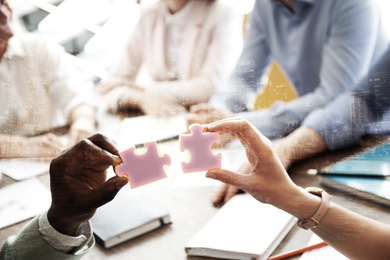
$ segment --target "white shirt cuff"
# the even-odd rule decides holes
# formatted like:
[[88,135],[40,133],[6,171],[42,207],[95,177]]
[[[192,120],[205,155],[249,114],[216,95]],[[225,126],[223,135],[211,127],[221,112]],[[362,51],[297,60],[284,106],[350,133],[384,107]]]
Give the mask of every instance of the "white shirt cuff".
[[87,244],[92,238],[92,230],[89,222],[84,223],[80,225],[76,233],[76,236],[69,236],[61,233],[54,229],[49,222],[47,216],[47,211],[41,214],[39,218],[39,231],[41,235],[43,240],[49,245],[56,250],[63,253],[69,253],[80,254],[88,249]]

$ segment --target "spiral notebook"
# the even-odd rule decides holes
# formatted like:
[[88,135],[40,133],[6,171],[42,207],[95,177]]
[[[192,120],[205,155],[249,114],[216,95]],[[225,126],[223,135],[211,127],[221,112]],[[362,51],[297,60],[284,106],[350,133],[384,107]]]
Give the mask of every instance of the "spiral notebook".
[[390,176],[390,142],[386,143],[378,146],[352,157],[343,160],[333,164],[321,170],[321,174],[343,175],[374,176]]

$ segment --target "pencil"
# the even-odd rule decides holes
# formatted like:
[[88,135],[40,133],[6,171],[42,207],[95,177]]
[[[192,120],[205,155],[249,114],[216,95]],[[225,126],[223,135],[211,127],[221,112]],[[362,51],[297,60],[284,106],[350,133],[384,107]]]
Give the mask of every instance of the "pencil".
[[291,252],[288,252],[273,256],[267,259],[268,260],[278,260],[282,259],[299,254],[315,249],[328,245],[327,244],[326,242],[321,242],[316,244],[315,244],[302,248],[290,251]]

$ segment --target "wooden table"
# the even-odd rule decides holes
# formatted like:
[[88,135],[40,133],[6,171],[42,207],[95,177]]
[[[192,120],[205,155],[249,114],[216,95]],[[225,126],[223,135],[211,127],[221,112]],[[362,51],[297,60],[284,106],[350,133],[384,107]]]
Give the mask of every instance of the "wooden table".
[[[211,186],[191,187],[180,187],[173,185],[173,179],[165,184],[144,194],[159,203],[170,211],[173,223],[169,225],[121,244],[107,251],[96,245],[83,259],[97,260],[102,259],[119,259],[152,260],[159,259],[168,260],[185,259],[192,260],[211,259],[199,257],[188,257],[184,250],[185,245],[196,233],[219,209],[212,206],[210,201],[215,189]],[[308,174],[308,169],[319,169],[332,162],[359,151],[368,146],[382,142],[388,139],[383,137],[368,137],[359,145],[333,153],[329,152],[293,165],[290,170],[290,175],[294,182],[303,187],[312,186],[320,186],[318,176]],[[345,207],[368,217],[390,224],[390,209],[334,190],[326,189],[332,196],[333,201]],[[295,226],[285,238],[273,254],[276,254],[298,248],[306,245],[312,233],[301,229]],[[0,245],[2,245],[7,237],[16,233],[27,222],[22,222],[0,230]],[[0,188],[15,182],[5,175],[0,182]],[[49,183],[48,173],[38,178],[48,187]],[[290,259],[299,259],[299,256],[287,258]]]

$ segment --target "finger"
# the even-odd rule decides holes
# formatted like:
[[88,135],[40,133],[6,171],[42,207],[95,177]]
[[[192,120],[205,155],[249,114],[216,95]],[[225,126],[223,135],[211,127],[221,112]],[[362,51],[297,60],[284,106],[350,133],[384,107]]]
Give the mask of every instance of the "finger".
[[55,169],[68,168],[72,169],[75,168],[80,169],[82,168],[87,169],[91,169],[97,171],[102,171],[106,170],[109,166],[114,165],[119,165],[122,161],[119,156],[113,154],[108,151],[101,148],[93,143],[88,139],[83,139],[52,162],[51,167],[54,171]]
[[212,108],[208,105],[204,103],[199,103],[201,104],[194,105],[189,108],[189,111],[192,113],[205,113],[209,112]]
[[232,118],[220,120],[203,126],[206,130],[210,131],[214,131],[222,133],[227,133],[238,138],[244,146],[259,157],[268,156],[272,150],[272,142],[263,135],[251,124],[245,119],[238,117]]
[[216,193],[215,192],[213,199],[212,197],[212,202],[213,206],[218,206],[222,204],[224,200],[225,195],[229,186],[228,184],[222,183],[222,185],[220,185]]
[[223,204],[227,203],[232,197],[238,193],[239,189],[237,187],[230,185],[229,185],[224,199]]
[[117,194],[121,188],[125,186],[128,182],[128,180],[127,176],[120,177],[118,176],[114,176],[94,189],[90,190],[89,195],[90,200],[87,202],[89,203],[88,207],[95,209],[105,204],[114,199]]
[[199,123],[203,121],[199,119],[201,118],[200,115],[192,113],[188,113],[190,114],[187,114],[187,124],[188,126],[195,123]]
[[42,136],[39,141],[42,146],[46,149],[52,150],[53,148],[56,152],[56,153],[60,154],[62,150],[66,149],[66,147],[60,140],[57,136],[51,133]]
[[[227,131],[228,130],[224,129],[228,123],[232,124],[233,123],[239,123],[245,120],[244,118],[240,117],[228,117],[230,118],[225,118],[217,120],[216,120],[213,122],[208,123],[208,124],[203,126],[203,127],[209,129],[210,127],[210,131],[223,131],[223,130]],[[238,126],[234,127],[237,128],[237,127]],[[214,130],[211,130],[212,129]]]
[[[79,142],[75,147],[79,146],[80,151],[83,151],[84,161],[84,168],[89,168],[97,170],[104,170],[108,168],[108,166],[115,165],[122,163],[122,159],[121,159],[117,150],[113,150],[111,146],[113,144],[108,144],[98,139],[104,137],[101,135],[100,136],[94,135],[97,139],[93,139],[93,141],[97,142],[100,146],[97,145],[88,139],[84,139]],[[110,149],[117,154],[114,154],[109,151]]]
[[113,140],[102,134],[98,133],[88,138],[88,139],[97,146],[104,150],[108,151],[110,153],[120,157],[117,145]]
[[240,189],[245,190],[245,188],[248,184],[248,180],[249,175],[246,175],[234,173],[230,171],[221,169],[211,169],[213,170],[209,170],[206,174],[206,177],[221,181],[222,182],[232,185]]

